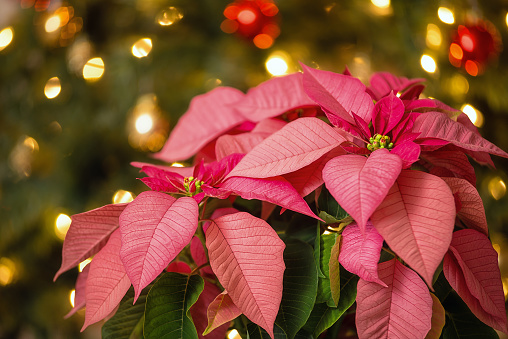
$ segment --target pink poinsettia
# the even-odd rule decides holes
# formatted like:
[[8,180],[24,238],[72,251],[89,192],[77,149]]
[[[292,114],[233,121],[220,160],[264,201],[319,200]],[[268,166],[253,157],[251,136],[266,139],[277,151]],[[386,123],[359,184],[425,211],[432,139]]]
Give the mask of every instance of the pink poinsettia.
[[[168,162],[187,159],[194,155],[194,167],[178,168],[160,165],[136,164],[147,176],[141,179],[152,191],[141,192],[130,204],[109,205],[75,216],[64,244],[62,266],[56,276],[95,254],[92,265],[80,275],[77,284],[78,304],[71,314],[81,307],[87,306],[86,326],[108,316],[117,306],[126,290],[133,284],[136,300],[144,288],[167,270],[188,276],[199,274],[205,279],[200,296],[190,310],[199,337],[222,337],[230,321],[242,314],[256,325],[256,334],[274,336],[281,327],[285,334],[309,331],[316,337],[325,329],[323,323],[312,329],[312,314],[328,307],[332,318],[341,306],[344,313],[354,301],[342,296],[340,272],[343,268],[359,277],[356,301],[356,324],[359,337],[439,337],[445,322],[441,301],[431,293],[434,279],[442,265],[446,279],[475,315],[486,324],[501,331],[507,331],[501,284],[495,254],[490,243],[484,207],[475,186],[476,178],[469,157],[482,164],[493,165],[490,154],[507,157],[507,153],[483,138],[464,114],[436,100],[419,99],[424,88],[422,79],[409,79],[385,73],[373,74],[368,88],[346,70],[343,74],[313,69],[302,64],[304,72],[268,80],[245,93],[224,86],[195,98],[157,157]],[[284,215],[270,215],[276,205],[317,219],[322,227],[338,233],[322,242],[324,235],[318,233],[313,254],[310,245],[300,242],[298,247],[308,255],[307,260],[294,260],[292,251],[285,252],[285,241],[294,241]],[[262,200],[261,218],[231,207],[235,197]],[[328,191],[348,216],[330,216],[320,200]],[[179,259],[189,252],[194,270]],[[221,208],[209,207],[214,199],[222,199]],[[322,217],[331,223],[325,226],[315,212],[325,212]],[[297,279],[298,293],[291,289],[291,278]],[[298,307],[293,304],[300,294],[306,298]],[[388,261],[380,255],[383,250],[391,257]],[[303,288],[312,289],[310,294],[303,293]]]

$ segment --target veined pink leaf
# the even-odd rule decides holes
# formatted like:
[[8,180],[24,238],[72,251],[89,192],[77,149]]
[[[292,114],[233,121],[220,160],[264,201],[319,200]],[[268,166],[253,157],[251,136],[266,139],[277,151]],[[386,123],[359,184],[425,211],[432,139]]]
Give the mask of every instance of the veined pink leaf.
[[205,331],[203,332],[205,335],[216,328],[233,320],[237,317],[242,313],[240,309],[235,305],[231,298],[228,294],[226,290],[221,293],[209,304],[207,312],[208,325]]
[[372,118],[374,129],[378,134],[385,135],[395,127],[400,121],[404,113],[405,108],[402,100],[395,95],[391,91],[390,94],[382,98],[375,104],[374,109],[372,114]]
[[198,205],[192,197],[183,197],[176,199],[164,193],[147,191],[140,194],[129,205],[120,216],[120,230],[122,237],[122,246],[120,252],[120,256],[135,290],[135,302],[143,288],[155,279],[190,241],[197,228],[198,216]]
[[475,186],[476,184],[476,176],[474,170],[467,157],[463,152],[458,151],[448,150],[448,147],[446,145],[445,149],[440,149],[430,152],[423,152],[421,155],[421,159],[427,162],[433,166],[441,167],[451,171],[457,177],[465,179]]
[[306,202],[287,180],[280,176],[277,177],[260,179],[256,178],[232,177],[223,182],[220,188],[231,192],[247,200],[256,199],[273,203],[282,207],[288,209],[307,215],[314,218],[319,219],[312,211]]
[[304,71],[303,78],[303,87],[308,96],[321,106],[324,110],[332,113],[351,124],[354,124],[354,120],[351,114],[352,111],[365,121],[371,121],[372,112],[374,105],[371,97],[367,94],[365,85],[359,80],[350,76],[327,71],[313,69],[305,65],[301,64]]
[[86,306],[85,321],[81,332],[88,326],[105,318],[117,307],[124,296],[130,288],[131,284],[119,255],[121,244],[121,239],[120,230],[115,230],[111,235],[107,243],[94,257],[91,263],[87,281],[86,282]]
[[285,266],[283,259],[284,244],[270,225],[263,220],[244,212],[226,215],[215,219],[206,232],[206,243],[212,269],[234,303],[249,319],[266,330],[273,339],[273,327],[282,297],[283,277]]
[[412,170],[403,170],[383,201],[372,215],[371,220],[375,227],[390,247],[394,251],[417,272],[424,278],[428,285],[432,286],[433,275],[447,250],[451,241],[456,215],[454,198],[449,187],[442,179],[424,172]]
[[370,222],[367,222],[363,235],[356,223],[352,223],[345,228],[342,234],[342,244],[339,256],[339,261],[343,267],[352,273],[357,275],[364,280],[377,283],[386,287],[385,283],[378,278],[378,263],[380,256],[383,243],[383,239]]
[[312,192],[318,187],[322,185],[324,182],[322,175],[323,169],[327,162],[337,156],[347,154],[342,147],[337,147],[313,163],[292,173],[285,174],[284,177],[295,189],[303,198]]
[[486,140],[463,125],[449,118],[446,114],[438,112],[427,112],[419,115],[415,121],[412,132],[421,133],[418,139],[433,138],[447,141],[463,149],[474,151],[484,152],[508,158],[508,154],[493,144]]
[[399,156],[391,154],[387,149],[380,149],[373,152],[368,158],[360,155],[347,155],[339,156],[329,161],[323,169],[323,177],[327,188],[344,210],[349,213],[358,224],[361,232],[364,232],[367,221],[385,197],[401,171],[402,165],[402,161]]
[[498,256],[487,236],[474,230],[464,229],[454,233],[449,252],[445,256],[443,264],[443,272],[450,285],[466,303],[470,309],[481,321],[498,330],[507,333],[507,322],[503,289],[498,263]]
[[120,215],[128,204],[112,204],[103,206],[93,210],[71,216],[72,222],[63,244],[62,255],[62,264],[54,279],[55,281],[60,274],[76,266],[82,261],[96,254],[106,243],[112,232],[118,228]]
[[267,134],[269,135],[274,133],[284,127],[287,123],[286,121],[280,119],[270,118],[271,119],[267,119],[263,120],[256,124],[256,126],[252,129],[251,133],[262,133]]
[[370,93],[373,99],[378,100],[387,95],[392,91],[396,92],[401,92],[405,90],[418,83],[424,82],[426,80],[421,78],[413,79],[408,79],[404,77],[398,77],[387,72],[378,72],[373,75],[370,79],[370,85],[367,89],[367,92]]
[[[210,219],[213,220],[225,215],[232,214],[240,212],[240,211],[232,207],[227,207],[223,208],[219,208],[213,211],[212,215],[211,215]],[[208,221],[203,224],[203,231],[206,235],[207,230],[211,223],[211,222]]]
[[458,209],[457,215],[468,227],[476,230],[488,236],[488,227],[484,208],[482,200],[478,192],[474,186],[466,180],[458,178],[450,178],[444,177],[443,179],[449,186],[453,194],[457,194],[460,201],[461,207],[459,211]]
[[308,118],[300,118],[288,124],[280,130],[267,138],[248,153],[233,170],[229,173],[228,177],[238,176],[242,177],[263,178],[272,177],[293,172],[312,163],[331,150],[335,148],[346,140],[343,136],[326,123],[319,119],[310,117]]
[[218,138],[215,145],[215,151],[217,160],[219,161],[228,155],[236,153],[245,154],[247,153],[264,140],[268,135],[263,133],[242,133],[244,134],[232,135],[223,135]]
[[76,282],[75,288],[74,307],[63,317],[66,319],[68,318],[84,307],[86,303],[86,283],[88,276],[90,265],[86,265],[83,269],[78,275]]
[[229,327],[229,323],[227,321],[212,328],[209,328],[209,310],[213,303],[215,303],[216,297],[221,293],[217,286],[210,282],[205,280],[204,283],[204,288],[195,304],[191,307],[190,312],[198,334],[199,339],[223,339],[226,337],[226,333]]
[[247,119],[230,105],[238,101],[244,97],[243,93],[236,89],[228,87],[218,87],[208,93],[197,96],[191,102],[188,110],[179,120],[169,137],[162,150],[154,155],[153,157],[169,162],[184,160],[192,156],[204,146],[228,130],[241,123]]
[[432,308],[431,330],[426,335],[425,339],[439,339],[441,335],[443,328],[445,324],[445,311],[440,301],[435,295],[431,293],[432,301],[433,301]]
[[[207,263],[208,261],[207,254],[206,256],[205,250],[201,241],[198,237],[194,236],[191,241],[191,244],[190,249],[191,255],[194,261],[198,267]],[[206,266],[201,269],[202,273],[208,274],[210,275],[214,275],[213,272],[209,266]]]
[[389,287],[384,287],[378,284],[360,279],[358,283],[356,301],[357,305],[356,314],[356,322],[359,338],[373,339],[378,338],[424,338],[431,328],[432,307],[433,303],[428,288],[418,275],[411,269],[402,265],[396,258],[379,264],[379,278]]
[[256,87],[250,89],[243,99],[233,105],[242,113],[242,114],[250,120],[256,122],[269,118],[275,117],[293,109],[305,106],[317,106],[317,104],[307,96],[303,89],[302,78],[302,73],[295,73],[281,77],[275,77],[260,84]]

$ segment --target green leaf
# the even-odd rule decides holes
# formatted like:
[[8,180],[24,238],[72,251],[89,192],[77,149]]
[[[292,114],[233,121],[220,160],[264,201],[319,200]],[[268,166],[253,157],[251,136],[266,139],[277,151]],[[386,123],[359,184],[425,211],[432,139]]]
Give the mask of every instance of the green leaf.
[[335,307],[337,306],[339,301],[340,295],[340,266],[338,258],[339,258],[340,245],[341,241],[341,237],[340,235],[336,237],[335,243],[331,250],[330,258],[329,263],[329,272],[330,286],[331,296]]
[[316,236],[314,246],[314,256],[316,264],[319,279],[320,278],[325,278],[325,276],[321,268],[320,259],[321,261],[321,228],[319,223],[318,222],[316,229]]
[[163,275],[157,280],[147,296],[144,329],[144,335],[145,339],[156,338],[189,339],[198,339],[197,332],[189,312],[190,308],[197,300],[204,287],[204,281],[199,275],[187,275],[170,272]]
[[340,278],[341,282],[340,299],[337,307],[330,307],[324,303],[319,303],[315,305],[307,322],[303,328],[306,331],[310,333],[316,338],[324,331],[337,322],[347,309],[349,309],[356,299],[356,286],[358,281],[358,277],[350,273],[344,269],[340,269],[341,274]]
[[286,267],[284,274],[283,287],[283,294],[280,308],[275,323],[283,329],[289,339],[293,339],[295,335],[303,326],[306,323],[315,302],[318,282],[317,273],[317,268],[314,260],[312,247],[302,241],[291,239],[285,239],[286,247],[284,251],[284,260]]
[[142,333],[146,298],[148,291],[154,285],[150,285],[145,288],[136,302],[133,306],[134,298],[134,291],[133,287],[130,288],[120,303],[119,307],[115,315],[104,324],[102,328],[102,339],[140,339],[143,337]]
[[349,215],[338,203],[326,188],[325,189],[324,185],[322,191],[318,199],[318,204],[320,212],[319,217],[323,219],[327,224],[334,223],[338,223],[342,220],[349,216]]
[[[251,322],[247,323],[248,339],[271,339],[269,335],[264,329],[257,325]],[[275,325],[274,326],[274,339],[287,339],[287,337],[285,333],[279,326]]]
[[465,338],[470,339],[482,339],[499,338],[495,330],[482,322],[470,311],[468,307],[454,291],[449,293],[443,304],[444,307],[447,312],[446,323],[441,334],[443,339],[461,339]]
[[335,244],[338,234],[336,233],[331,233],[327,234],[322,234],[320,238],[320,257],[319,266],[325,277],[320,277],[318,281],[318,291],[317,296],[316,303],[325,302],[331,307],[335,307],[336,305],[332,297],[330,285],[329,266],[331,254],[332,249]]
[[315,219],[305,215],[298,213],[294,213],[289,223],[285,222],[285,231],[286,235],[292,238],[298,239],[307,243],[312,244],[316,237],[316,229],[315,227],[316,223]]

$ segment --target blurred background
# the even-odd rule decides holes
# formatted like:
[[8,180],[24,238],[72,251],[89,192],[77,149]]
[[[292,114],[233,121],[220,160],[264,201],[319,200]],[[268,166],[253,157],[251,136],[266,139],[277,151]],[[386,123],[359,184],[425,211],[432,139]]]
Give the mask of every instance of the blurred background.
[[[508,0],[441,0],[336,0],[148,0],[0,0],[0,207],[0,338],[97,338],[100,334],[100,324],[79,333],[85,315],[80,312],[65,321],[64,316],[71,308],[74,284],[79,269],[67,272],[53,284],[53,276],[60,266],[62,242],[70,222],[69,216],[110,203],[128,201],[145,189],[138,179],[138,171],[128,164],[133,161],[153,161],[149,155],[161,149],[171,129],[187,108],[191,98],[221,85],[232,86],[244,90],[272,77],[298,71],[298,62],[326,70],[342,72],[347,64],[352,73],[366,83],[373,72],[388,71],[400,76],[428,78],[425,96],[436,98],[466,113],[487,139],[508,151]],[[504,284],[508,288],[508,236],[507,159],[494,158],[496,169],[477,167],[477,186],[484,201],[494,246],[499,253]]]

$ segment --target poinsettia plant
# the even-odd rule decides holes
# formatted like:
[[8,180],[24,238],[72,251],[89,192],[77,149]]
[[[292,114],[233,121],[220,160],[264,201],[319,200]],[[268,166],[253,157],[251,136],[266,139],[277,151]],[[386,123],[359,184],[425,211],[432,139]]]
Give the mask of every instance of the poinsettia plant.
[[[223,86],[194,98],[157,157],[169,165],[134,163],[145,174],[141,179],[149,189],[129,203],[108,205],[74,216],[63,246],[62,265],[55,278],[91,256],[94,260],[78,275],[74,312],[86,307],[84,327],[106,319],[102,329],[103,338],[202,338],[223,339],[232,328],[244,338],[334,338],[353,334],[361,338],[458,338],[473,334],[483,338],[497,337],[495,330],[507,333],[505,302],[496,252],[491,245],[483,204],[477,191],[475,173],[469,159],[493,167],[490,154],[508,158],[508,154],[483,138],[465,114],[436,100],[420,98],[424,79],[409,79],[385,73],[373,74],[368,88],[346,70],[343,75],[302,66],[303,72],[268,80],[245,93]],[[191,159],[192,167],[173,167],[168,163]]]

